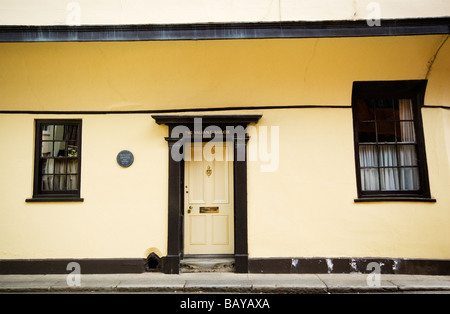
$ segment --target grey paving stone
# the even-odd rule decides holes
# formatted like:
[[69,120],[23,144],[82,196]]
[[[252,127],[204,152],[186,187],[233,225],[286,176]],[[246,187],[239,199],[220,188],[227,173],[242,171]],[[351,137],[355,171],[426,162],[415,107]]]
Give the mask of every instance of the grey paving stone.
[[217,280],[203,281],[205,280],[188,280],[185,285],[184,290],[190,292],[200,291],[211,292],[250,292],[252,287],[252,283],[248,281],[236,280],[231,281],[229,280],[225,281]]
[[289,293],[327,293],[327,287],[316,275],[310,274],[275,274],[277,275],[269,274],[256,274],[250,277],[252,284],[252,291],[257,292]]
[[393,284],[397,285],[400,291],[429,291],[450,290],[450,276],[408,276],[403,278],[395,277],[390,280]]
[[6,292],[10,291],[25,292],[38,292],[49,291],[52,284],[54,284],[63,278],[65,278],[65,275],[2,275],[0,278],[0,290]]
[[29,282],[37,280],[47,275],[0,275],[0,284],[10,282],[15,282],[22,281]]
[[66,283],[67,275],[0,275],[0,293],[17,292],[31,293],[36,292],[84,292],[88,291],[107,292],[161,292],[165,291],[176,292],[212,292],[251,293],[335,293],[385,292],[404,293],[411,292],[418,293],[429,291],[446,293],[450,291],[450,276],[381,275],[381,283],[378,287],[367,284],[367,274],[245,274],[223,273],[189,273],[177,275],[169,275],[158,273],[145,273],[141,274],[81,275],[81,285],[72,287]]
[[367,274],[318,274],[317,276],[324,282],[327,287],[328,292],[333,293],[342,293],[365,292],[393,292],[398,291],[398,286],[387,280],[383,280],[383,277],[380,278],[381,280],[379,284],[375,285],[367,283]]
[[185,279],[178,275],[168,275],[156,273],[151,274],[145,274],[142,276],[130,276],[130,277],[120,281],[116,288],[117,291],[130,291],[128,292],[137,291],[135,292],[144,291],[152,292],[175,291],[181,291],[184,287],[185,283]]
[[228,291],[243,292],[247,292],[251,291],[252,285],[251,281],[249,279],[247,274],[219,273],[189,273],[181,275],[186,281],[184,290],[189,292],[196,291],[219,292]]
[[20,281],[19,281],[0,282],[0,291],[3,292],[45,292],[49,291],[50,287],[46,284],[40,283],[39,282],[27,281],[22,280]]
[[70,285],[65,281],[59,281],[51,285],[50,288],[51,291],[69,291],[67,292],[74,291],[111,291],[115,290],[120,281],[116,280],[104,280],[86,279],[80,281],[80,285]]

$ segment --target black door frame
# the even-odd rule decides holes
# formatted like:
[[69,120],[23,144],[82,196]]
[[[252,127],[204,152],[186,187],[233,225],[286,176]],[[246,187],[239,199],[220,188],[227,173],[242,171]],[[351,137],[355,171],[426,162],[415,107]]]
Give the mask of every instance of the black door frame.
[[[184,159],[174,160],[171,153],[174,146],[182,143],[182,137],[172,137],[172,130],[177,126],[186,126],[193,135],[195,130],[194,120],[201,117],[202,127],[201,141],[211,141],[210,137],[203,137],[203,130],[209,126],[217,126],[226,131],[227,126],[236,128],[241,127],[245,129],[248,124],[258,122],[262,115],[157,115],[152,115],[157,124],[163,124],[169,126],[169,137],[164,138],[168,144],[168,172],[169,177],[168,188],[168,231],[167,256],[163,257],[162,271],[167,274],[180,274],[180,262],[183,252],[183,236],[184,194]],[[234,236],[235,246],[234,250],[235,268],[236,273],[248,273],[248,242],[247,219],[247,146],[249,138],[246,133],[242,135],[235,135],[231,138],[225,136],[224,140],[232,140],[234,147],[233,172],[234,204]],[[245,156],[243,160],[237,156]]]

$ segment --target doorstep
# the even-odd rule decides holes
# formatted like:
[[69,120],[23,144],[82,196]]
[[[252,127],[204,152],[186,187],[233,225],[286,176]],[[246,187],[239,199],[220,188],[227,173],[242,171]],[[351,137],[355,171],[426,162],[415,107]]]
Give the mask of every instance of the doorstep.
[[185,258],[180,261],[180,272],[183,273],[197,273],[197,272],[201,273],[206,272],[206,273],[213,272],[234,272],[234,265],[235,261],[234,258],[224,258],[220,257],[216,258],[212,257],[191,257],[189,258]]

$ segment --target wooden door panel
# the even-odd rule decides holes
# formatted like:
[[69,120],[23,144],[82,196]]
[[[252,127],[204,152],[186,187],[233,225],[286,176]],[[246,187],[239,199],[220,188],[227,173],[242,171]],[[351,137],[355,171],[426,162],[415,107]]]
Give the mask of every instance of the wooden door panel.
[[206,217],[202,215],[189,215],[189,227],[190,231],[189,236],[189,244],[192,245],[206,245],[207,243],[207,217]]
[[229,231],[229,219],[228,215],[215,215],[211,217],[212,221],[212,244],[215,245],[228,245],[229,243],[230,238]]
[[[213,148],[209,147],[209,152],[205,153],[202,160],[194,160],[194,149],[198,158],[199,154],[198,147],[193,146],[190,155],[193,159],[185,161],[185,191],[187,196],[185,199],[184,231],[185,229],[184,254],[230,254],[234,253],[234,233],[233,182],[233,164],[232,160],[227,160],[224,156],[229,153],[227,147],[221,148],[216,145]],[[213,159],[215,153],[222,157],[217,160]]]

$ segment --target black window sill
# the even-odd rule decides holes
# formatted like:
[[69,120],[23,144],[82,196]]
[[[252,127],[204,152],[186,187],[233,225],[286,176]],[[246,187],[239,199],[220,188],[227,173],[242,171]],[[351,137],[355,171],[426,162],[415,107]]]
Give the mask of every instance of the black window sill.
[[77,197],[68,196],[66,197],[37,197],[24,200],[27,202],[83,202],[84,200],[83,198]]
[[435,203],[436,199],[432,198],[418,197],[361,197],[363,198],[358,198],[354,200],[355,203],[366,202],[424,202]]

